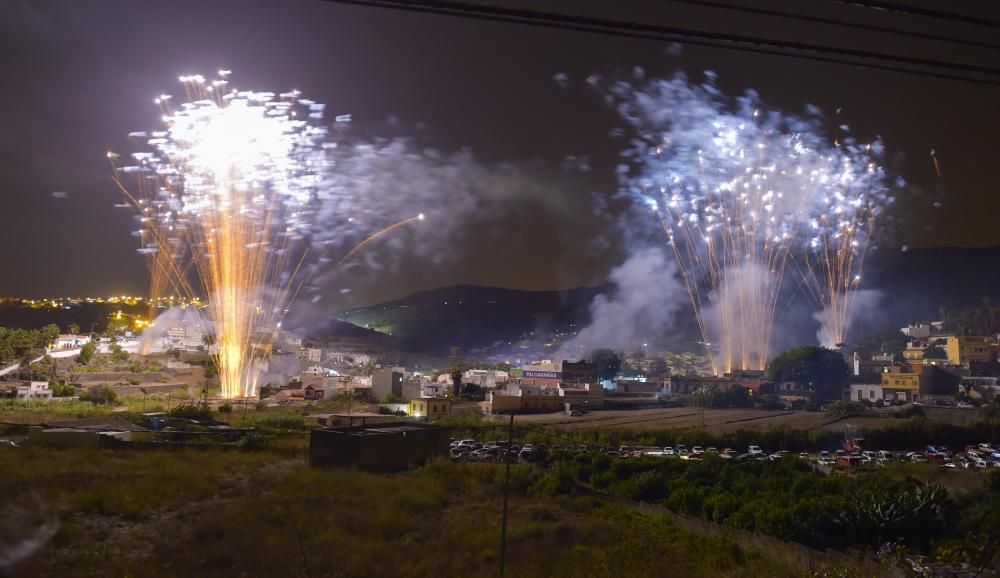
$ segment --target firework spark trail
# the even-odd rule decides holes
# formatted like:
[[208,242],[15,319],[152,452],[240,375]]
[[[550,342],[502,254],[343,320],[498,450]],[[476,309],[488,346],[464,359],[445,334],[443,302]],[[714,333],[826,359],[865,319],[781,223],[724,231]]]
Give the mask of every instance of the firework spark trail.
[[735,100],[724,97],[711,81],[695,86],[681,75],[668,80],[642,81],[642,86],[621,81],[611,86],[607,97],[634,132],[623,155],[630,163],[619,169],[625,191],[655,211],[680,268],[704,341],[709,345],[716,373],[745,369],[763,369],[768,361],[777,317],[791,294],[783,284],[788,272],[798,273],[798,284],[829,313],[830,327],[824,327],[833,343],[843,343],[872,227],[881,207],[889,200],[885,174],[875,161],[882,151],[881,142],[862,147],[846,135],[847,127],[838,127],[837,143],[825,141],[819,120],[764,111],[753,92]]
[[[138,209],[148,245],[143,249],[154,255],[151,283],[158,286],[166,275],[178,291],[191,297],[196,292],[187,280],[187,268],[179,257],[187,253],[197,273],[215,332],[222,397],[253,396],[269,342],[290,298],[294,272],[300,267],[327,167],[323,147],[328,131],[319,123],[324,106],[302,98],[297,91],[282,94],[229,90],[226,71],[220,71],[220,79],[210,82],[198,75],[181,77],[187,100],[174,109],[169,95],[155,99],[162,109],[164,128],[150,133],[133,133],[152,150],[132,155],[137,164],[116,170],[116,180],[131,204]],[[130,195],[117,173],[137,173],[138,195]]]

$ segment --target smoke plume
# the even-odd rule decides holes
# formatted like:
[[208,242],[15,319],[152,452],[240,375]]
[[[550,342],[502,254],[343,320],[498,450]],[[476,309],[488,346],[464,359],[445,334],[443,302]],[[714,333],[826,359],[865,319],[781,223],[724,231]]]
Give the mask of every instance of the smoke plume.
[[673,261],[668,259],[660,248],[646,248],[634,253],[622,264],[611,272],[610,279],[614,286],[613,295],[599,294],[590,305],[591,323],[563,346],[557,356],[566,359],[578,359],[594,348],[609,348],[620,351],[634,350],[650,339],[661,335],[672,326],[676,313],[688,304],[688,295],[684,287],[677,278],[677,268]]
[[821,345],[828,348],[835,348],[843,345],[837,342],[835,324],[843,323],[845,327],[853,327],[856,321],[870,316],[879,311],[884,295],[882,291],[875,289],[862,289],[849,292],[844,298],[845,303],[850,301],[851,305],[846,311],[846,320],[843,314],[838,315],[838,311],[834,310],[829,306],[813,314],[813,318],[820,323],[820,327],[816,335]]

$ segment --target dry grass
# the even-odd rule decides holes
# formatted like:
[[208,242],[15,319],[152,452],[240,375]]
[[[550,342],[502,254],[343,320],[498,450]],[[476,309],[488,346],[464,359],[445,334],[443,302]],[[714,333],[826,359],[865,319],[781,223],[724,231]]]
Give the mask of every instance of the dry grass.
[[[422,469],[393,475],[375,475],[357,471],[308,469],[300,445],[255,454],[208,452],[131,453],[29,448],[0,452],[0,508],[29,507],[44,519],[59,520],[59,532],[30,560],[18,567],[15,576],[468,576],[495,575],[499,558],[500,466],[438,462]],[[788,576],[788,570],[740,550],[727,541],[694,537],[665,522],[587,498],[537,498],[529,488],[537,474],[530,466],[517,466],[511,500],[508,571],[510,576]],[[30,527],[7,527],[0,519],[0,539],[29,532]]]
[[[688,429],[702,427],[710,431],[720,432],[750,429],[767,429],[785,426],[797,429],[812,429],[829,423],[835,420],[823,413],[799,411],[792,412],[751,409],[705,409],[703,417],[700,408],[682,407],[677,408],[595,411],[580,417],[571,418],[562,413],[518,416],[517,421],[522,424],[553,426],[567,430],[599,430],[606,429],[644,431],[656,431],[674,429]],[[879,419],[884,423],[891,423],[890,419]]]

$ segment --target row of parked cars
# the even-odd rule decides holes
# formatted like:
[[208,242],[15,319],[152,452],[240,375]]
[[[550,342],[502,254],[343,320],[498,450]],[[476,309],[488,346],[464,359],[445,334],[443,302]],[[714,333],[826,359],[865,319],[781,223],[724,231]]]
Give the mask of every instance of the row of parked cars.
[[615,448],[581,445],[509,444],[504,440],[481,442],[473,439],[451,440],[451,457],[456,460],[478,462],[534,462],[552,451],[595,452],[615,457],[659,457],[696,461],[711,456],[729,460],[777,460],[791,454],[801,459],[812,460],[818,465],[841,469],[873,467],[883,467],[889,463],[910,462],[918,463],[929,462],[938,463],[942,469],[964,468],[977,469],[1000,468],[1000,450],[987,442],[966,446],[962,451],[954,452],[943,446],[929,446],[923,451],[895,452],[883,450],[873,451],[822,451],[815,455],[805,452],[796,454],[783,450],[767,453],[759,445],[750,444],[744,453],[728,448],[693,446],[689,448],[684,444],[663,447],[653,446],[622,446]]

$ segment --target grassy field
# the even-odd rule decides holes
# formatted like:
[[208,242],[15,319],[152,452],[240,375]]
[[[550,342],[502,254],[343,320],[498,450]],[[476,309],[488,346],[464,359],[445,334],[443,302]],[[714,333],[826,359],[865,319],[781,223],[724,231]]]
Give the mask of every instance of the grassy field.
[[594,411],[579,417],[570,417],[563,413],[524,415],[517,418],[518,423],[550,426],[570,430],[595,430],[608,429],[646,431],[672,429],[689,429],[703,426],[710,431],[730,431],[740,429],[765,429],[784,426],[800,429],[810,429],[823,426],[836,420],[823,413],[799,411],[774,411],[754,409],[706,409],[702,411],[695,407],[681,407],[676,408]]
[[[0,567],[25,540],[31,555],[8,571],[14,576],[204,576],[496,576],[499,559],[501,468],[494,465],[437,462],[421,469],[393,475],[374,475],[356,471],[311,469],[305,464],[305,439],[258,453],[195,451],[145,453],[0,447]],[[783,576],[795,573],[721,539],[694,537],[659,519],[585,497],[551,497],[537,486],[538,471],[529,466],[516,466],[513,470],[507,568],[510,576]]]

